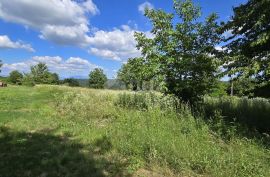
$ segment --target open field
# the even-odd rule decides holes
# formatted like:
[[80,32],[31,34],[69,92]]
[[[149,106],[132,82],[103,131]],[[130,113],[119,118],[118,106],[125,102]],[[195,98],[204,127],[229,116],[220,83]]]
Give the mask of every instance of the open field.
[[[177,113],[170,106],[170,100],[161,100],[159,106],[136,105],[136,101],[119,91],[98,90],[52,86],[18,87],[12,86],[0,90],[0,177],[19,177],[38,176],[42,177],[59,176],[144,176],[217,176],[225,177],[232,176],[238,177],[257,176],[265,177],[270,176],[270,148],[257,139],[240,136],[228,127],[232,132],[229,137],[224,138],[219,132],[220,128],[214,129],[201,118],[194,118],[187,107],[183,105]],[[144,103],[143,98],[137,97],[137,103]],[[215,127],[221,127],[220,122],[216,122]]]

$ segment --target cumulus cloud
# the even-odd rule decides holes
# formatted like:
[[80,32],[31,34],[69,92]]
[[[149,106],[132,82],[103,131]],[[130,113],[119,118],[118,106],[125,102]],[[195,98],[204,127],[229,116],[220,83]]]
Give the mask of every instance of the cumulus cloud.
[[[39,36],[41,39],[48,40],[56,44],[62,45],[77,46],[87,49],[90,54],[107,59],[118,61],[122,61],[132,57],[140,56],[140,52],[136,48],[136,42],[134,38],[134,33],[136,30],[127,25],[124,25],[120,28],[115,28],[109,31],[99,30],[93,27],[90,28],[89,19],[89,15],[95,15],[99,13],[99,10],[92,0],[48,0],[44,1],[30,0],[0,0],[0,17],[6,21],[21,24],[25,26],[36,30],[40,32]],[[155,8],[148,1],[139,6],[139,10],[143,12],[145,8]],[[23,48],[27,48],[25,44]]]
[[89,31],[89,21],[87,15],[94,15],[100,12],[92,0],[87,0],[81,3],[77,1],[69,0],[48,0],[44,1],[30,0],[0,0],[0,18],[10,22],[18,23],[35,29],[40,31],[41,33],[40,37],[54,42],[58,44],[67,45],[72,45],[85,46],[88,42],[88,38],[87,34]]
[[126,25],[124,25],[120,28],[115,28],[114,30],[110,31],[106,31],[100,30],[95,32],[93,36],[89,40],[90,47],[89,52],[91,54],[102,57],[102,58],[114,60],[118,61],[125,60],[132,57],[137,57],[141,54],[139,50],[137,50],[136,45],[137,44],[135,38],[134,39],[134,34],[137,30],[133,29]]
[[59,56],[35,56],[25,61],[16,63],[6,64],[3,65],[2,70],[4,75],[8,75],[9,72],[14,70],[18,70],[22,72],[28,72],[30,71],[30,67],[39,63],[39,62],[46,63],[46,64],[51,72],[55,72],[60,74],[61,76],[70,77],[75,75],[76,76],[86,76],[90,73],[88,72],[94,68],[100,67],[96,65],[89,62],[88,60],[77,57],[71,57],[67,59],[66,60]]
[[34,52],[34,50],[31,46],[30,44],[26,44],[20,41],[15,41],[17,42],[12,41],[8,36],[4,35],[1,36],[0,34],[0,49],[22,49],[32,52]]
[[144,15],[146,9],[154,9],[154,5],[150,3],[147,1],[143,3],[138,6],[138,11],[142,14]]

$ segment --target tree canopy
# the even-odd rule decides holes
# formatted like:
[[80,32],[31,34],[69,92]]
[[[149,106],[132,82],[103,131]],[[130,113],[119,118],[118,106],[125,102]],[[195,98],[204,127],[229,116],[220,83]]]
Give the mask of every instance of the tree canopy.
[[11,83],[21,85],[22,83],[23,78],[23,74],[16,70],[15,70],[11,72],[10,72],[9,76],[9,80]]
[[219,26],[216,20],[218,15],[212,14],[206,18],[204,22],[199,22],[198,19],[201,15],[200,8],[194,5],[191,0],[182,1],[180,0],[174,0],[174,13],[167,13],[162,10],[152,10],[146,9],[145,15],[149,18],[152,23],[153,27],[151,31],[153,37],[151,39],[142,33],[136,33],[135,36],[138,43],[137,47],[141,50],[146,63],[151,63],[153,71],[152,76],[158,77],[163,84],[163,91],[166,93],[171,93],[186,101],[192,102],[200,99],[205,94],[209,92],[216,85],[218,71],[219,61],[217,57],[218,52],[214,47],[221,42],[221,36],[219,33]]
[[227,67],[227,74],[234,74],[238,77],[255,77],[258,82],[269,82],[270,76],[270,52],[269,54],[270,48],[270,0],[250,0],[246,3],[234,8],[234,14],[232,17],[232,19],[223,25],[223,32],[228,32],[232,34],[232,35],[226,38],[225,42],[229,42],[225,47],[227,51],[226,55],[228,55],[226,69]]
[[31,69],[31,74],[33,79],[36,84],[59,84],[59,78],[58,74],[49,72],[48,66],[44,63],[38,63],[37,65],[31,66],[30,71]]
[[90,72],[89,77],[89,87],[97,89],[103,89],[105,86],[105,84],[107,80],[107,78],[102,69],[98,68],[95,68],[94,70]]

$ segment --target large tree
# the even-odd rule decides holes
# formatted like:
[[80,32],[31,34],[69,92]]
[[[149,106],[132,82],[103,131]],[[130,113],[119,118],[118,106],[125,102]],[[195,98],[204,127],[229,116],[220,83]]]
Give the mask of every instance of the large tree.
[[150,20],[153,26],[152,33],[154,38],[147,38],[145,34],[141,33],[136,33],[135,36],[138,43],[137,47],[140,49],[147,62],[152,64],[152,68],[154,68],[154,76],[158,76],[163,83],[165,93],[173,93],[184,101],[194,102],[200,99],[204,94],[209,93],[212,88],[214,87],[217,80],[217,71],[219,64],[218,60],[216,56],[218,52],[215,48],[216,45],[220,43],[221,36],[218,32],[219,26],[216,20],[218,15],[212,14],[206,18],[205,22],[200,22],[198,19],[201,14],[200,8],[194,5],[191,0],[182,1],[180,0],[175,0],[174,3],[175,14],[169,14],[161,10],[151,10],[147,9],[145,14]]
[[270,78],[270,0],[249,0],[248,2],[239,6],[234,8],[234,14],[231,20],[224,24],[223,32],[230,32],[232,35],[226,38],[226,42],[230,42],[226,46],[228,53],[229,57],[227,57],[227,74],[235,75],[239,77],[254,77],[260,82],[268,82]]
[[31,66],[31,74],[33,79],[36,84],[59,84],[59,77],[57,73],[53,73],[49,72],[48,66],[44,63],[38,63],[37,65]]
[[89,77],[89,87],[97,89],[103,89],[105,86],[106,81],[107,83],[107,78],[102,69],[98,68],[95,68],[94,70],[90,72]]

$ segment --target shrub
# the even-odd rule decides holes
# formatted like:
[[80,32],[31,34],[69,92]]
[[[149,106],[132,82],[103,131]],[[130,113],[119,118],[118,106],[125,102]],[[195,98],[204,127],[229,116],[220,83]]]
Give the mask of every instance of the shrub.
[[8,80],[13,84],[21,85],[22,83],[23,78],[23,74],[16,70],[14,71],[12,71],[9,75],[9,79]]

